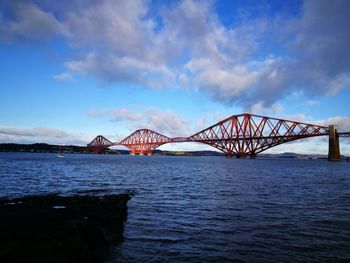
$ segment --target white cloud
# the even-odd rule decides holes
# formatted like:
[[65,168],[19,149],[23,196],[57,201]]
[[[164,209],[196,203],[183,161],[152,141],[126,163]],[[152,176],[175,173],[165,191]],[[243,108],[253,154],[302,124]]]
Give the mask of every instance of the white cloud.
[[10,42],[16,40],[46,40],[50,39],[56,35],[66,35],[67,33],[64,27],[55,17],[52,13],[46,12],[36,5],[27,2],[16,4],[14,8],[15,18],[12,20],[0,19],[0,40],[7,42]]
[[75,11],[70,12],[65,22],[66,27],[71,31],[70,40],[74,46],[89,50],[85,56],[65,62],[66,68],[74,72],[90,75],[104,82],[131,82],[145,85],[149,87],[156,87],[169,86],[175,74],[166,65],[167,60],[163,56],[163,46],[159,46],[162,41],[155,33],[155,24],[151,18],[146,18],[148,10],[147,2],[139,0],[133,1],[119,1],[105,0],[100,2],[96,2],[85,8]]
[[186,136],[190,131],[188,123],[173,111],[168,109],[163,111],[153,108],[149,108],[145,110],[146,128],[148,128],[157,131],[162,131],[167,133],[170,137],[177,136]]
[[152,29],[153,25],[152,20],[145,18],[148,8],[146,2],[141,0],[123,1],[104,0],[97,2],[93,1],[79,9],[69,11],[66,15],[65,24],[69,31],[75,33],[70,35],[71,40],[74,45],[93,48],[98,47],[103,47],[109,50],[115,51],[116,55],[122,55],[143,56],[145,49],[149,43],[149,38],[152,37]]
[[350,132],[350,117],[348,116],[337,116],[317,121],[315,122],[318,123],[318,124],[327,126],[330,125],[337,125],[338,127],[338,131]]
[[229,117],[229,116],[226,115],[218,111],[212,111],[214,112],[210,112],[197,119],[194,123],[194,129],[192,129],[192,133],[196,133],[197,132],[203,130],[216,123]]
[[236,66],[232,68],[221,68],[215,65],[210,61],[208,65],[201,70],[194,69],[190,74],[197,74],[194,78],[194,84],[200,89],[204,89],[212,95],[215,99],[225,102],[231,102],[233,99],[238,97],[257,81],[257,72],[249,72],[246,67],[242,66]]
[[70,73],[65,72],[63,73],[54,75],[53,78],[59,81],[70,81],[74,80],[74,79]]
[[308,95],[333,95],[338,93],[343,87],[349,87],[350,81],[349,77],[350,63],[350,56],[346,50],[350,41],[350,31],[346,25],[350,23],[350,18],[348,14],[350,11],[350,2],[338,0],[332,3],[326,0],[315,1],[305,0],[303,7],[303,12],[301,18],[293,20],[294,26],[295,39],[290,45],[288,56],[290,61],[282,61],[287,69],[286,74],[291,76],[283,83],[286,88],[290,88],[298,84]]
[[283,108],[281,104],[277,103],[275,103],[271,105],[268,107],[265,106],[263,101],[260,101],[252,105],[249,112],[255,114],[265,114],[269,113],[270,114],[274,114],[282,112]]
[[333,2],[326,0],[313,1],[305,0],[298,16],[286,18],[281,14],[268,18],[259,17],[243,19],[230,26],[222,23],[216,13],[214,4],[210,1],[182,0],[166,5],[161,3],[160,12],[150,9],[155,5],[151,2],[141,0],[127,1],[105,0],[104,1],[77,1],[67,1],[67,10],[52,3],[33,4],[26,2],[13,5],[14,16],[9,18],[1,17],[0,36],[3,40],[28,39],[48,39],[58,35],[66,39],[70,48],[76,51],[76,55],[68,58],[64,64],[68,72],[54,76],[57,80],[68,79],[75,74],[85,74],[107,83],[128,82],[154,88],[182,86],[206,93],[216,100],[225,103],[242,105],[244,108],[265,111],[269,109],[278,111],[278,102],[289,94],[301,91],[313,101],[312,96],[328,96],[336,94],[342,89],[350,86],[350,55],[348,48],[350,41],[350,31],[347,26],[350,22],[350,2],[340,0]]
[[163,110],[156,108],[147,107],[145,108],[141,108],[140,112],[133,111],[125,108],[94,110],[89,111],[88,115],[92,117],[107,117],[109,120],[118,122],[123,121],[125,126],[132,132],[137,129],[147,128],[171,137],[178,136],[185,136],[192,132],[187,122],[173,111],[169,109]]
[[201,143],[189,142],[185,142],[183,143],[171,143],[165,144],[161,146],[158,148],[156,149],[171,151],[201,151],[205,150],[214,151],[218,151],[217,149],[208,145]]
[[283,116],[283,119],[299,122],[309,123],[313,123],[313,121],[311,117],[306,115],[302,113],[298,113],[296,114],[288,114]]
[[108,116],[109,117],[111,121],[125,121],[123,120],[130,121],[139,121],[143,120],[144,116],[141,114],[137,112],[130,111],[129,109],[125,108],[120,108],[118,109],[112,109],[94,110],[90,110],[88,113],[89,116],[94,117]]
[[82,145],[86,145],[92,139],[94,135],[90,134],[80,133],[72,133],[68,132],[58,129],[43,127],[29,128],[25,128],[10,126],[0,126],[0,142],[3,143],[47,143],[63,145],[66,144]]

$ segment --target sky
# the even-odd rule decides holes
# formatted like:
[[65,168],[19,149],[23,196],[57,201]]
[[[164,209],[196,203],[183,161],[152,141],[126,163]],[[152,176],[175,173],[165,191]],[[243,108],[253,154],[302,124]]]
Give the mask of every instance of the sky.
[[[246,112],[304,122],[325,125],[334,124],[344,131],[350,131],[350,0],[289,0],[281,1],[223,0],[213,1],[180,0],[176,1],[146,0],[64,0],[60,1],[40,0],[2,0],[0,4],[0,143],[32,143],[37,142],[84,145],[100,133],[112,141],[119,141],[137,129],[148,128],[168,136],[188,136],[229,116]],[[327,138],[297,141],[272,148],[267,152],[290,152],[327,154],[328,148]],[[162,150],[189,150],[216,149],[195,143],[161,145]],[[350,155],[350,139],[341,139],[341,153]]]

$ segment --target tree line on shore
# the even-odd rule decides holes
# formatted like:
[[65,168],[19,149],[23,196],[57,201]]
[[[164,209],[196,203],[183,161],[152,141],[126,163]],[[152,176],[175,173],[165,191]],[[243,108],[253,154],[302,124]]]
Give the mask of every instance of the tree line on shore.
[[[85,146],[67,145],[55,145],[43,143],[26,144],[4,143],[0,145],[0,152],[24,152],[47,153],[79,153],[86,154],[93,153],[89,148]],[[223,156],[224,154],[219,152],[213,151],[169,151],[155,150],[152,155],[160,155],[183,156]],[[104,154],[130,154],[130,150],[112,149],[107,148]]]

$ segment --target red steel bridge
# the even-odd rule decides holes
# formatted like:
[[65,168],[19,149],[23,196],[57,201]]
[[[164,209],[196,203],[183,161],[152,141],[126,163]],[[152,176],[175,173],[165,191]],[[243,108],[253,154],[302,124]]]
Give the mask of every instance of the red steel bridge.
[[188,137],[179,137],[171,138],[154,131],[147,129],[141,129],[137,130],[119,142],[112,142],[101,135],[99,135],[87,145],[91,150],[97,153],[103,153],[107,147],[121,145],[127,147],[132,155],[151,155],[154,149],[166,143],[193,142],[203,143],[211,146],[225,153],[226,157],[231,157],[242,158],[246,157],[255,158],[256,155],[268,149],[281,144],[305,138],[323,136],[329,136],[329,160],[340,160],[339,141],[339,137],[350,136],[350,132],[338,133],[335,125],[323,126],[257,115],[245,113],[245,114],[234,115],[219,122]]

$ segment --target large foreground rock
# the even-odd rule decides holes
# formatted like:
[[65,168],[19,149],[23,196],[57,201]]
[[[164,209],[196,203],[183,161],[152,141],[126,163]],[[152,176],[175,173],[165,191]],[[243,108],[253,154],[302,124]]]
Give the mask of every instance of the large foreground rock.
[[0,262],[102,262],[107,255],[111,244],[122,242],[124,222],[127,216],[127,203],[130,198],[129,194],[113,195],[100,197],[84,196],[63,197],[55,195],[28,197],[10,200],[6,199],[0,199]]

